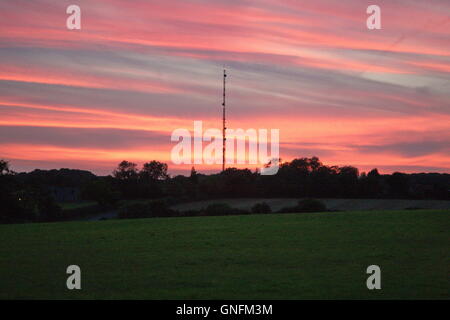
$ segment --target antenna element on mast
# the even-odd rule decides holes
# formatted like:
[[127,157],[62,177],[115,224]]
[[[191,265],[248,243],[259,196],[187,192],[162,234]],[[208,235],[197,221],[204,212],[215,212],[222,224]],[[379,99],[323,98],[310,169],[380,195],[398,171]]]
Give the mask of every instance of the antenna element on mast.
[[225,167],[226,149],[226,114],[225,110],[226,106],[226,94],[225,87],[227,74],[225,68],[223,71],[223,104],[222,102],[223,110],[223,144],[222,171],[225,171]]

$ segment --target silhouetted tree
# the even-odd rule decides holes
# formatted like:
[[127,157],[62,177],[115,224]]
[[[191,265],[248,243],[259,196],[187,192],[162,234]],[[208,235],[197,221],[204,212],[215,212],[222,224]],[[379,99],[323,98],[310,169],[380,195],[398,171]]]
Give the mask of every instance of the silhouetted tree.
[[125,160],[120,163],[119,164],[117,168],[113,171],[113,175],[116,179],[121,180],[130,180],[137,179],[138,175],[137,165],[134,163]]
[[170,177],[167,173],[168,168],[167,164],[157,161],[153,160],[144,164],[142,169],[139,173],[140,178],[147,181],[150,180],[156,181],[161,180],[165,180]]
[[338,176],[339,168],[335,166],[329,167],[323,165],[311,172],[309,181],[308,196],[325,197],[335,197],[339,193],[339,189]]
[[7,175],[11,174],[12,172],[9,167],[9,162],[4,160],[0,159],[0,176]]
[[55,199],[51,196],[49,192],[42,189],[35,193],[36,199],[35,198],[37,210],[37,221],[42,222],[51,222],[58,221],[62,220],[63,216],[61,207],[56,203]]
[[403,198],[408,197],[409,193],[409,179],[408,175],[398,172],[394,172],[393,174],[389,176],[387,181],[390,189],[389,192],[392,197],[398,197]]
[[226,170],[220,173],[220,177],[219,181],[223,182],[216,187],[221,187],[223,196],[234,197],[244,197],[253,195],[254,187],[255,173],[253,173],[248,169],[227,168]]
[[353,197],[357,196],[358,192],[358,179],[359,173],[357,168],[350,166],[344,166],[339,169],[338,177],[340,186],[340,191],[341,189],[340,195],[344,197]]
[[19,195],[16,189],[19,188],[18,187],[14,179],[14,173],[10,170],[8,162],[4,160],[0,160],[0,207],[1,205],[0,214],[0,223],[8,223],[23,222],[32,221],[33,218],[31,209],[29,210],[23,206]]
[[361,197],[376,198],[381,197],[382,195],[382,178],[377,169],[375,168],[370,171],[367,175],[363,174],[361,175],[360,180],[360,188],[359,192]]
[[267,214],[272,212],[271,208],[266,202],[262,202],[260,203],[256,203],[256,204],[252,206],[251,211],[252,213],[259,214]]
[[191,169],[190,176],[189,175],[190,180],[193,184],[197,184],[198,182],[198,175],[197,170],[196,172],[194,165]]
[[115,205],[120,198],[120,192],[116,189],[111,177],[109,176],[107,177],[103,177],[96,180],[92,181],[83,188],[82,193],[84,199],[96,201],[100,206],[105,207],[111,207]]
[[113,177],[117,180],[119,189],[124,197],[129,199],[138,198],[141,196],[138,181],[139,173],[138,175],[137,164],[124,160],[118,166],[113,172]]

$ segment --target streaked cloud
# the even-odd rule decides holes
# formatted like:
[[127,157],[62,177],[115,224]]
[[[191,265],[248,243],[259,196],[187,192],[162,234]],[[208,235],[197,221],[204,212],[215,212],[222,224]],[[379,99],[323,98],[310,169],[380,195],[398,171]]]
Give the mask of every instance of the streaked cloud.
[[[318,155],[325,163],[350,164],[363,168],[377,167],[386,170],[450,172],[450,156],[447,145],[450,140],[450,3],[445,0],[380,0],[376,3],[382,8],[382,30],[368,31],[365,24],[367,3],[363,1],[220,0],[121,1],[117,0],[77,1],[82,10],[82,31],[68,31],[65,26],[65,9],[72,1],[18,0],[0,2],[0,141],[0,158],[10,159],[15,170],[28,170],[35,167],[80,167],[107,174],[116,161],[126,158],[140,163],[154,159],[170,161],[170,131],[180,127],[191,129],[193,120],[203,120],[207,127],[220,127],[221,71],[224,66],[229,70],[228,102],[229,126],[235,128],[281,128],[281,157],[287,160],[293,157]],[[173,173],[186,170],[168,163]]]

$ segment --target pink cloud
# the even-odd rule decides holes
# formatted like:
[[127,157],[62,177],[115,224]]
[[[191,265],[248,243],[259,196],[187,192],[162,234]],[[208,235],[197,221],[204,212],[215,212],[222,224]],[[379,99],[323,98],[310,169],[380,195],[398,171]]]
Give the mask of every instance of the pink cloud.
[[[358,1],[259,1],[242,3],[222,1],[80,1],[82,12],[82,31],[68,31],[65,27],[65,8],[70,2],[18,1],[0,3],[2,15],[0,40],[0,127],[24,129],[23,140],[0,144],[0,156],[12,159],[28,168],[33,161],[46,166],[82,163],[83,167],[104,172],[106,167],[123,158],[138,162],[153,159],[170,161],[170,131],[180,127],[191,128],[193,120],[203,120],[208,127],[220,126],[221,69],[225,65],[229,70],[229,124],[236,128],[279,128],[285,149],[281,149],[283,159],[319,154],[329,164],[351,164],[365,168],[372,166],[413,170],[427,166],[449,172],[450,154],[436,147],[421,155],[424,143],[439,145],[450,136],[450,96],[448,92],[450,54],[448,3],[439,0],[398,2],[381,0],[383,29],[372,32],[365,27],[365,4]],[[158,144],[146,145],[145,141],[115,149],[102,147],[102,142],[78,141],[75,148],[72,135],[67,135],[67,147],[26,138],[27,127],[57,130],[62,134],[73,129],[100,131],[110,129],[163,133]],[[174,171],[187,169],[172,167]]]

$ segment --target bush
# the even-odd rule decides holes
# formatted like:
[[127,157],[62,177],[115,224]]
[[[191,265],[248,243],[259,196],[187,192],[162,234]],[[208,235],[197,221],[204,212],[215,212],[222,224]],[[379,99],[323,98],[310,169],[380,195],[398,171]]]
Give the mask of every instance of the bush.
[[267,214],[272,212],[271,207],[265,202],[261,202],[263,203],[257,203],[251,208],[251,212],[257,214]]
[[249,210],[234,208],[224,203],[213,203],[201,210],[195,210],[179,211],[170,209],[166,201],[160,200],[152,200],[152,201],[127,204],[122,206],[119,210],[118,217],[121,219],[144,218],[157,217],[176,217],[199,216],[214,216],[237,215],[251,214]]
[[0,224],[19,223],[23,223],[35,221],[36,217],[35,218],[35,213],[33,209],[28,207],[25,205],[15,197],[8,195],[4,195],[3,198],[0,194],[1,204],[2,202],[2,207],[0,211]]
[[315,212],[320,212],[327,211],[326,205],[321,201],[316,199],[303,199],[305,200],[300,200],[296,206],[290,207],[285,207],[278,211],[280,213],[294,213]]
[[134,204],[130,204],[122,206],[119,210],[118,215],[119,219],[127,219],[140,218],[147,217],[149,214],[148,208],[146,204],[144,203],[132,203]]
[[294,213],[298,212],[298,210],[297,206],[292,206],[294,207],[284,207],[277,211],[277,213]]
[[83,188],[82,193],[84,199],[96,201],[98,204],[104,208],[112,208],[119,201],[120,197],[120,192],[115,189],[111,181],[106,179],[101,179],[92,181]]
[[173,217],[179,215],[177,211],[170,209],[166,203],[162,200],[153,200],[151,201],[134,203],[122,206],[119,210],[118,217],[121,219],[145,218],[156,217]]
[[237,208],[232,208],[232,210],[230,214],[235,215],[244,215],[251,214],[250,210]]
[[38,207],[38,216],[37,221],[42,222],[51,222],[60,221],[63,219],[62,208],[55,202],[53,198],[49,197],[45,197],[45,198],[39,200],[37,207]]
[[178,215],[178,216],[183,217],[200,216],[204,215],[204,214],[201,210],[197,210],[191,209],[190,210],[180,211]]
[[64,220],[72,220],[78,218],[86,217],[90,215],[100,213],[104,211],[104,207],[98,204],[92,204],[94,205],[90,205],[76,208],[66,209],[62,211],[63,219]]
[[250,214],[250,211],[244,209],[234,208],[229,205],[225,203],[214,203],[209,205],[204,209],[202,211],[202,215],[209,216],[215,216],[234,215],[241,215]]
[[174,210],[170,209],[168,205],[165,201],[161,200],[152,200],[147,203],[148,209],[150,212],[151,216],[156,217],[176,216],[176,212]]
[[326,205],[321,201],[316,199],[305,199],[299,201],[297,206],[298,210],[298,212],[320,212],[327,211]]
[[205,215],[210,216],[216,216],[229,215],[233,213],[233,208],[227,204],[225,203],[214,203],[209,205],[203,210],[203,211]]

